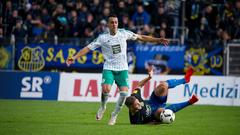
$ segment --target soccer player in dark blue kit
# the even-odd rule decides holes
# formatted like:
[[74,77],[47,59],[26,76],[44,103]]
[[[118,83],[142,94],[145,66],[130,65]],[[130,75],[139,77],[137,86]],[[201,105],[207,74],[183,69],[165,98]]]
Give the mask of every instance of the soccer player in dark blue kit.
[[148,71],[148,77],[139,82],[137,88],[134,89],[132,95],[126,98],[125,105],[128,107],[129,111],[129,115],[130,123],[133,124],[141,124],[156,123],[160,123],[163,121],[160,119],[160,115],[165,109],[169,109],[173,111],[174,113],[184,108],[197,102],[198,100],[197,96],[193,95],[189,100],[184,102],[173,104],[166,106],[167,97],[169,88],[173,88],[179,85],[184,84],[189,82],[191,77],[193,73],[193,69],[189,68],[186,73],[184,78],[180,79],[172,79],[165,81],[160,82],[160,83],[154,90],[151,95],[149,100],[145,101],[142,99],[141,94],[141,89],[144,85],[146,83],[152,78],[153,74],[153,69],[151,66]]

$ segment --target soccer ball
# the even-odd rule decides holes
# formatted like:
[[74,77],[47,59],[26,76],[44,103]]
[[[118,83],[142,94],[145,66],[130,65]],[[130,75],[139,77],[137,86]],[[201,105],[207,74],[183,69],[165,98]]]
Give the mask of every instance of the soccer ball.
[[175,115],[173,111],[169,109],[166,109],[162,111],[160,115],[160,121],[163,123],[168,124],[172,123],[175,119]]

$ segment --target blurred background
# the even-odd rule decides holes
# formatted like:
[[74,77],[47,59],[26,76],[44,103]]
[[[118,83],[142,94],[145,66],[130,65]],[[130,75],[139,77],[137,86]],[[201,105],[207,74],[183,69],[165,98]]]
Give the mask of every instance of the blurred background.
[[[193,134],[200,135],[206,134],[213,135],[237,135],[240,131],[240,28],[240,0],[0,0],[0,134],[25,134],[42,134],[46,135],[59,134],[83,134],[106,135],[137,134],[146,135],[159,133],[183,135]],[[116,126],[110,128],[106,125],[110,114],[114,107],[114,103],[109,103],[106,115],[102,121],[96,121],[95,116],[101,97],[102,70],[104,59],[100,49],[92,51],[78,59],[69,67],[65,64],[68,57],[72,56],[96,38],[100,34],[108,30],[107,25],[107,19],[110,13],[116,13],[119,20],[119,27],[141,34],[170,39],[170,44],[166,47],[160,44],[153,44],[142,42],[128,41],[127,57],[129,66],[129,96],[139,81],[146,77],[146,68],[153,64],[155,76],[143,87],[142,93],[143,99],[148,99],[154,89],[162,81],[169,79],[179,79],[183,77],[187,68],[191,66],[195,72],[188,84],[181,85],[169,91],[167,103],[176,103],[186,101],[194,94],[199,97],[199,102],[195,105],[177,113],[175,123],[169,125],[145,126],[129,126],[128,111],[124,106]],[[119,96],[117,87],[114,83],[110,93],[109,102],[116,102]]]
[[0,2],[0,69],[5,70],[38,71],[71,72],[101,72],[104,60],[100,50],[94,51],[83,57],[79,58],[75,64],[69,68],[65,64],[66,59],[74,54],[89,43],[100,34],[107,31],[107,19],[110,13],[116,13],[119,19],[119,27],[130,30],[137,33],[170,39],[170,43],[168,47],[141,42],[129,41],[128,46],[128,52],[129,72],[135,74],[145,73],[148,66],[152,64],[155,68],[155,74],[183,74],[187,67],[192,66],[198,75],[240,75],[240,0],[7,0]]

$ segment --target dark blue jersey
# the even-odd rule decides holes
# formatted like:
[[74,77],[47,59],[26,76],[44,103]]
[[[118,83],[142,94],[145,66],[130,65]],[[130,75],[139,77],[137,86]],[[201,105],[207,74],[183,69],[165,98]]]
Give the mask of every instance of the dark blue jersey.
[[137,112],[133,114],[129,111],[129,116],[131,125],[132,124],[145,124],[153,121],[153,117],[151,115],[151,108],[149,104],[145,101],[142,99],[140,89],[138,88],[136,89],[135,89],[131,95],[131,96],[135,96],[139,101],[141,103],[142,109]]

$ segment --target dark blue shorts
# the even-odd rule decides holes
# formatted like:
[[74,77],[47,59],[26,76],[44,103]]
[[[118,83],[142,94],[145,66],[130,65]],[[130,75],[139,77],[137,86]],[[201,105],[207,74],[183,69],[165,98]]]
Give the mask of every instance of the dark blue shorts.
[[167,99],[167,96],[156,96],[154,92],[155,91],[153,91],[148,102],[151,107],[152,113],[152,114],[156,113],[154,112],[158,110],[156,109],[163,108],[166,106]]

